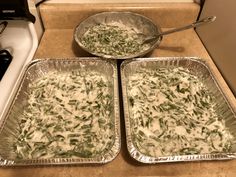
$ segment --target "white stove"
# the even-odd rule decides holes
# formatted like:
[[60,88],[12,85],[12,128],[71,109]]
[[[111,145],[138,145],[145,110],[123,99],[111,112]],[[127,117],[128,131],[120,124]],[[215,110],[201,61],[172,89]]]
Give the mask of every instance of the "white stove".
[[[32,60],[38,46],[38,39],[35,28],[34,24],[32,22],[25,20],[6,20],[8,24],[5,29],[0,36],[0,50],[4,49],[8,51],[12,56],[12,60],[5,73],[0,81],[0,121],[1,123],[11,102],[18,86],[20,77],[21,77],[23,68]],[[0,20],[0,24],[1,22],[4,20]]]

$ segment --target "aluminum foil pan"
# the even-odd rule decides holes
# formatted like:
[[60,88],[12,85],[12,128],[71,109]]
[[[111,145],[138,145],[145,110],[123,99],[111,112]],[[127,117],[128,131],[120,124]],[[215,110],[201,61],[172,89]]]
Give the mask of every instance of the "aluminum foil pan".
[[[126,60],[121,65],[121,75],[126,133],[126,138],[128,150],[131,156],[138,161],[144,163],[157,163],[166,162],[189,161],[212,160],[234,159],[236,156],[236,120],[235,107],[228,102],[221,87],[218,83],[216,78],[210,68],[204,60],[197,58],[172,58],[145,58]],[[185,107],[188,112],[182,111],[182,105],[191,102],[186,99],[184,103],[173,104],[172,100],[181,100],[188,92],[186,85],[181,85],[183,77],[175,78],[180,74],[175,71],[180,67],[185,72],[192,75],[192,77],[197,78],[199,82],[194,82],[189,84],[203,84],[206,91],[199,95],[193,98],[189,97],[189,99],[196,99],[201,98],[194,105]],[[169,86],[169,94],[165,95],[162,89],[165,83],[173,82],[173,85]],[[207,97],[210,101],[208,106],[204,99],[204,93],[210,93],[213,97]],[[196,94],[200,86],[189,89],[192,95]],[[214,123],[222,120],[225,129],[224,130]],[[169,78],[160,84],[161,77],[165,77],[171,75],[172,79]],[[192,110],[197,110],[198,104],[202,104],[198,113]],[[229,142],[223,145],[222,140],[228,138]],[[215,114],[207,115],[212,109],[213,109]],[[218,147],[225,147],[220,150],[214,150]],[[194,139],[189,140],[190,135],[193,135]],[[202,110],[207,110],[203,117]],[[141,74],[143,71],[149,73],[145,75]],[[203,126],[201,121],[206,122]],[[197,116],[196,120],[191,119]],[[209,107],[212,103],[214,107]],[[204,145],[200,149],[196,149],[201,146]],[[181,97],[175,95],[184,95]],[[226,130],[228,134],[224,134]],[[226,151],[227,147],[231,147]]]
[[[0,137],[0,166],[43,165],[50,164],[54,165],[65,164],[98,164],[110,162],[116,157],[120,149],[120,130],[117,67],[115,62],[93,58],[75,58],[73,59],[39,59],[32,62],[26,67],[20,85],[10,108],[1,126]],[[49,89],[48,92],[38,90],[42,89]],[[95,98],[94,93],[99,93]],[[52,101],[57,99],[58,103]]]
[[[90,53],[96,56],[111,59],[128,59],[136,57],[144,56],[146,54],[150,52],[158,46],[162,39],[161,35],[157,40],[154,40],[148,43],[142,43],[142,41],[148,37],[153,36],[161,32],[161,28],[154,24],[151,20],[146,17],[139,14],[134,13],[130,12],[103,12],[101,13],[95,14],[87,18],[78,25],[75,29],[74,34],[74,38],[77,43],[81,48]],[[112,32],[111,28],[109,33],[103,29],[99,29],[97,33],[101,33],[94,38],[87,39],[89,45],[86,45],[84,38],[89,30],[95,27],[98,27],[99,25],[104,27],[105,26],[115,26],[126,32],[126,35],[130,33],[133,34],[128,37],[126,36],[122,41],[114,35],[111,37]],[[133,49],[137,47],[138,46],[141,48],[132,52],[127,48]],[[107,47],[110,51],[111,49],[114,51],[108,52],[106,51]],[[102,43],[102,48],[98,51],[100,49],[100,45],[97,44]],[[89,47],[94,43],[95,47]],[[122,52],[125,51],[125,52],[121,54],[116,53],[118,52]],[[93,43],[94,40],[98,41],[100,42]],[[130,41],[129,38],[134,38]],[[107,42],[110,45],[106,46]],[[103,41],[106,40],[106,42]],[[139,45],[136,44],[139,43]]]

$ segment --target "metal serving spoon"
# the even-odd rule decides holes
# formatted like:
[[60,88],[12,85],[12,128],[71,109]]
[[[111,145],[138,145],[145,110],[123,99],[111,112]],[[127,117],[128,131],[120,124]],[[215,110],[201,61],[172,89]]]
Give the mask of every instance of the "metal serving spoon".
[[207,23],[215,21],[216,17],[217,16],[210,16],[195,22],[189,25],[181,27],[166,31],[160,33],[149,37],[144,38],[143,42],[141,43],[145,44],[143,43],[148,43],[152,42],[156,40],[161,36],[167,35],[173,33],[185,30],[192,28],[198,27],[204,24],[208,24]]

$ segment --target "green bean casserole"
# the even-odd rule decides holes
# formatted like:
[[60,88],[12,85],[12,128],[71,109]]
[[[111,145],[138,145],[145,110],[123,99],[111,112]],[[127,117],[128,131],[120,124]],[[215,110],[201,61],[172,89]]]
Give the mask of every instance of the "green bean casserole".
[[114,123],[111,118],[113,108],[111,90],[112,85],[105,76],[98,72],[93,71],[89,71],[71,70],[73,71],[61,72],[51,72],[32,82],[29,86],[28,91],[29,89],[28,103],[21,116],[18,123],[18,132],[17,140],[13,145],[14,151],[19,159],[59,158],[80,157],[95,157],[104,153],[110,149],[114,142]]
[[215,99],[213,95],[202,81],[196,76],[190,73],[188,69],[182,67],[172,68],[166,68],[161,68],[150,70],[144,68],[137,71],[135,73],[128,77],[127,89],[130,115],[131,135],[134,146],[142,153],[146,155],[156,157],[160,156],[197,154],[229,152],[232,145],[232,139],[233,137],[225,125],[225,120],[215,112]]

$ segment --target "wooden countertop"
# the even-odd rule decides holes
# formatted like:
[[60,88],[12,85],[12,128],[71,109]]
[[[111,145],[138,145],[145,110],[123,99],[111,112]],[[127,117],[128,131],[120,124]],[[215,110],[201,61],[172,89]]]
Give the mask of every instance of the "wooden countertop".
[[[123,117],[121,119],[121,133],[122,139],[121,146],[121,150],[119,154],[112,162],[102,165],[75,165],[53,166],[20,167],[12,168],[13,167],[0,168],[0,176],[3,177],[50,177],[75,177],[132,177],[137,176],[148,177],[226,177],[232,177],[236,176],[236,160],[218,161],[185,162],[153,164],[149,165],[142,164],[137,162],[130,157],[127,151],[125,140],[124,125]],[[182,56],[192,56],[204,58],[211,66],[215,75],[216,75],[221,86],[223,87],[226,94],[232,104],[236,105],[236,101],[221,75],[208,54],[194,30],[190,29],[185,31],[169,35],[164,37],[161,45],[150,54],[149,57],[159,57]],[[88,54],[79,49],[73,39],[73,29],[58,29],[51,28],[46,29],[39,46],[35,58],[67,58],[85,56],[89,56]]]

